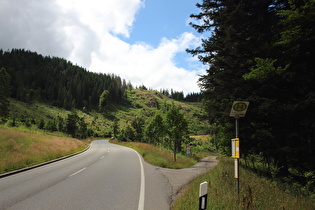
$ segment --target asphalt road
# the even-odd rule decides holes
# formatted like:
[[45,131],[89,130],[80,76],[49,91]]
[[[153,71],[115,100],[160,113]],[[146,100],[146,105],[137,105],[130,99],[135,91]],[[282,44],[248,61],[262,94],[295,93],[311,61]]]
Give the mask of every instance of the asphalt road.
[[73,157],[17,174],[0,179],[0,209],[34,209],[47,210],[52,209],[56,210],[77,209],[139,209],[157,209],[161,210],[166,209],[170,209],[172,190],[168,180],[153,166],[144,162],[141,156],[135,151],[128,148],[117,145],[111,144],[106,140],[98,140],[92,142],[89,150]]

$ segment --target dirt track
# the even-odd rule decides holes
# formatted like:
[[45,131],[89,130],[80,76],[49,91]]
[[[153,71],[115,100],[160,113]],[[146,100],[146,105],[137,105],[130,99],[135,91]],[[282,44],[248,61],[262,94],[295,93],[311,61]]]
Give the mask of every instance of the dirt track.
[[216,160],[216,156],[210,156],[203,159],[192,167],[181,169],[173,169],[161,168],[157,168],[165,177],[169,182],[169,183],[172,187],[172,192],[173,190],[172,197],[172,201],[174,201],[178,195],[180,189],[182,188],[195,178],[203,174],[216,166],[218,161]]

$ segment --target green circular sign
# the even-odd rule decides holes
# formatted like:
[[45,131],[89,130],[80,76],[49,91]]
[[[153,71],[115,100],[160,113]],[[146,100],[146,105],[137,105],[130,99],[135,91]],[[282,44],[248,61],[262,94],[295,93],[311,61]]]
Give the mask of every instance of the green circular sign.
[[247,104],[242,102],[238,103],[236,103],[233,107],[234,110],[238,112],[241,112],[246,110],[247,108]]

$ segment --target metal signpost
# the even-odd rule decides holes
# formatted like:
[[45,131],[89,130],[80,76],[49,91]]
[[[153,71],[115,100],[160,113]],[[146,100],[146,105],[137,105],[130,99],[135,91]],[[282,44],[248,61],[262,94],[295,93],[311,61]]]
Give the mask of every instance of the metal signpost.
[[234,117],[235,119],[235,132],[236,134],[234,139],[232,139],[232,158],[234,158],[235,174],[236,184],[236,188],[238,195],[239,193],[239,168],[240,148],[239,129],[239,118],[241,117],[245,117],[246,112],[249,105],[249,102],[243,101],[234,101],[232,107],[230,114],[230,117]]

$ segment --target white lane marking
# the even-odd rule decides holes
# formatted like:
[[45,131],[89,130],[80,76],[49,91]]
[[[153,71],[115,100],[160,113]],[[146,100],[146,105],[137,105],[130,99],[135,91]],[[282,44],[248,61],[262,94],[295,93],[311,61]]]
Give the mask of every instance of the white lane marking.
[[144,205],[145,191],[145,178],[143,165],[142,160],[139,154],[139,153],[134,150],[137,154],[139,158],[141,170],[141,180],[140,193],[139,197],[138,210],[142,210],[144,209]]
[[71,177],[85,170],[87,168],[85,167],[72,174],[67,177]]
[[101,159],[102,159],[106,156],[105,155],[100,158]]
[[[144,210],[145,193],[145,178],[144,169],[141,156],[139,154],[136,150],[128,148],[129,149],[135,152],[138,156],[140,163],[141,172],[140,191],[139,197],[138,210]],[[108,147],[108,151],[109,153],[109,149]]]

